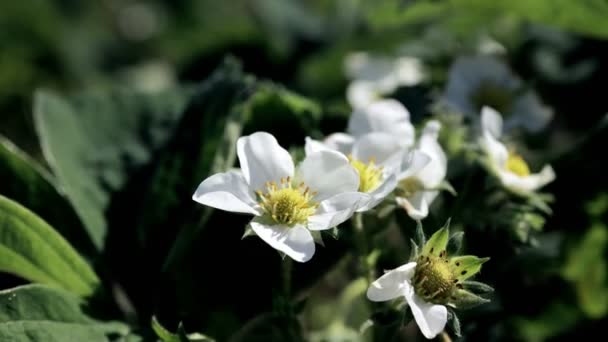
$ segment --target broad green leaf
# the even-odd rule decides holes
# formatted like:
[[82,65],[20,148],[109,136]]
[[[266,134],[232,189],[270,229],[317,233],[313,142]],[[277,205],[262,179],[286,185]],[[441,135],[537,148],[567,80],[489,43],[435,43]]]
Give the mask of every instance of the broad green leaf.
[[483,263],[487,262],[490,258],[480,258],[476,256],[469,255],[465,256],[461,256],[450,258],[450,266],[459,281],[465,280],[473,276],[478,273],[481,269]]
[[449,218],[444,226],[433,234],[423,247],[421,253],[423,255],[434,255],[439,256],[442,252],[446,250],[448,244],[449,236],[449,229],[450,221]]
[[65,99],[46,91],[36,92],[34,103],[34,121],[41,142],[44,155],[65,192],[85,226],[96,247],[100,250],[104,245],[109,224],[103,214],[109,209],[111,195],[115,192],[120,191],[129,179],[128,175],[150,161],[153,152],[167,141],[182,111],[188,91],[176,90],[157,94],[142,94],[125,91],[117,91],[105,93],[87,93]]
[[99,288],[99,280],[93,270],[61,236],[50,226],[35,214],[19,204],[5,197],[0,196],[0,270],[15,274],[30,281],[68,290],[80,296],[90,296]]
[[110,337],[125,336],[129,333],[129,328],[124,324],[116,322],[101,322],[93,319],[84,313],[82,300],[73,294],[41,285],[28,285],[6,290],[0,292],[0,341],[23,342],[110,342]]
[[11,142],[0,136],[0,190],[0,194],[10,198],[22,204],[37,214],[51,225],[76,248],[87,256],[93,256],[94,248],[88,235],[71,205],[63,195],[58,191],[53,178],[48,172]]
[[607,264],[605,256],[605,252],[608,245],[608,228],[602,224],[596,224],[589,230],[585,234],[582,240],[570,250],[564,266],[563,265],[562,274],[564,278],[572,282],[575,286],[579,304],[583,312],[588,316],[592,318],[600,318],[604,316],[608,313],[608,285]]

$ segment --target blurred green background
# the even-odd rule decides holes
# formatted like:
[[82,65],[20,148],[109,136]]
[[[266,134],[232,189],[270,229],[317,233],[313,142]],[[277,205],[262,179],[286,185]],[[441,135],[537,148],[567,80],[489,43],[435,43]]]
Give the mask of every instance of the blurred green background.
[[[525,138],[531,148],[544,151],[543,159],[552,163],[558,176],[548,189],[556,198],[553,211],[535,245],[502,243],[500,234],[488,241],[488,235],[472,236],[469,247],[481,256],[490,255],[499,267],[489,264],[483,279],[497,288],[495,300],[469,321],[464,316],[464,341],[567,341],[604,335],[608,312],[608,178],[606,174],[606,147],[608,143],[606,84],[608,73],[608,0],[516,0],[500,2],[477,0],[437,0],[433,1],[395,0],[170,0],[162,1],[100,0],[24,0],[0,2],[0,133],[43,163],[32,117],[34,91],[47,88],[63,94],[72,94],[84,89],[104,91],[123,87],[151,94],[201,82],[230,55],[239,60],[245,73],[281,84],[317,103],[297,102],[307,116],[320,121],[320,134],[342,130],[350,111],[345,99],[346,78],[342,67],[345,55],[360,50],[391,54],[398,50],[422,59],[432,72],[429,83],[406,91],[401,99],[419,123],[428,113],[427,105],[443,86],[449,65],[457,56],[477,53],[480,42],[489,37],[504,45],[509,65],[539,93],[543,101],[555,110],[555,118],[543,133]],[[345,316],[358,310],[348,291],[359,293],[358,285],[331,273],[310,300],[326,311],[306,318],[312,331],[326,331],[350,324]],[[234,325],[228,312],[220,312],[196,323],[221,336]],[[341,301],[339,307],[323,307],[326,297]],[[113,255],[116,261],[127,255]],[[262,127],[273,124],[256,122]],[[298,137],[308,132],[305,127]]]

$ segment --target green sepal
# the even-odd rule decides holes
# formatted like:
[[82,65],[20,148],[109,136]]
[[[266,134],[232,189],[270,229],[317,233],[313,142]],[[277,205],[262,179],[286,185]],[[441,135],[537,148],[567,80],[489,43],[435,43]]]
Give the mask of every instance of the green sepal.
[[450,219],[448,219],[445,225],[440,229],[434,233],[424,246],[422,250],[421,255],[432,255],[439,256],[442,251],[446,250],[449,238],[449,231]]
[[426,236],[425,236],[423,228],[422,223],[419,219],[416,224],[415,239],[418,247],[419,246],[425,246],[426,242]]
[[199,333],[195,333],[187,334],[184,328],[182,323],[180,322],[176,333],[171,332],[160,324],[160,323],[154,315],[151,321],[151,325],[153,330],[160,339],[165,342],[212,342],[215,340],[204,335]]
[[456,277],[459,281],[465,280],[471,277],[480,271],[483,263],[487,262],[490,258],[480,258],[476,256],[467,255],[465,256],[460,256],[451,258],[449,262],[453,272]]
[[455,196],[457,196],[457,192],[454,188],[448,181],[445,180],[438,185],[434,190],[445,191],[446,191],[452,195]]
[[467,280],[462,282],[462,284],[465,288],[466,289],[472,291],[476,293],[489,293],[494,292],[494,288],[491,286],[481,282]]
[[419,251],[419,248],[415,241],[412,239],[410,239],[410,255],[409,260],[410,262],[415,261],[417,260]]
[[452,309],[448,309],[448,328],[453,332],[456,337],[462,337],[461,332],[461,326],[460,321],[456,313]]
[[447,246],[447,254],[450,255],[458,255],[460,252],[462,248],[463,239],[464,235],[464,232],[460,231],[455,233],[449,238]]
[[254,236],[256,235],[254,231],[253,230],[250,225],[247,225],[245,228],[244,234],[242,235],[241,240],[242,240],[250,236]]
[[490,302],[490,300],[477,295],[469,291],[462,289],[457,289],[453,294],[453,299],[451,302],[456,309],[467,309],[483,304]]
[[325,247],[321,232],[319,231],[310,231],[311,234],[313,238],[314,242],[324,247]]

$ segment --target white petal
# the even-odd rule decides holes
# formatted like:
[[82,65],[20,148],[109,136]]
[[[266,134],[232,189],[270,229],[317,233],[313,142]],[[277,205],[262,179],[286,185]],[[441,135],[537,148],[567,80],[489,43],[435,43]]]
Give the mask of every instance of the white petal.
[[378,89],[373,83],[366,81],[353,81],[348,85],[346,95],[348,102],[353,109],[364,108],[380,98],[381,96]]
[[420,84],[427,76],[422,63],[419,58],[411,57],[399,57],[395,62],[395,74],[398,81],[399,85],[410,86],[414,86]]
[[505,170],[500,170],[498,174],[504,186],[519,192],[530,192],[535,191],[547,184],[551,182],[555,179],[555,173],[551,166],[547,165],[538,173],[522,177]]
[[305,154],[308,155],[321,151],[334,150],[326,145],[325,143],[317,140],[315,140],[309,137],[305,137]]
[[404,290],[405,296],[415,320],[422,333],[427,339],[431,339],[435,337],[444,330],[447,320],[447,308],[443,305],[428,303],[415,294],[413,287]]
[[233,171],[225,173],[219,173],[211,176],[204,180],[198,187],[192,198],[195,201],[214,208],[227,211],[259,215],[258,210],[254,209],[258,206],[255,201],[255,196],[249,188],[243,176],[240,172]]
[[503,121],[501,115],[497,111],[490,107],[484,106],[481,111],[481,122],[482,134],[490,133],[496,139],[501,138],[503,127]]
[[396,201],[399,206],[403,207],[411,218],[415,220],[422,220],[428,216],[429,208],[429,204],[427,201],[427,196],[425,196],[425,191],[419,191],[412,196],[407,198],[403,197],[397,197]]
[[431,160],[430,156],[419,150],[413,150],[408,153],[404,154],[404,158],[402,163],[400,172],[397,179],[402,180],[408,178],[416,174],[430,163]]
[[367,298],[373,301],[379,302],[380,301],[387,301],[404,295],[406,289],[413,289],[409,282],[413,277],[415,272],[416,262],[411,262],[387,272],[382,276],[371,284],[367,291]]
[[251,189],[254,190],[263,190],[266,188],[265,183],[271,181],[279,182],[281,178],[292,177],[294,173],[294,167],[292,159],[289,153],[279,145],[276,139],[271,134],[263,132],[258,132],[251,135],[240,137],[237,142],[237,152],[243,174]]
[[311,230],[323,230],[332,228],[346,221],[352,216],[356,209],[368,203],[371,199],[370,195],[358,192],[344,192],[331,197],[323,201],[319,204],[319,208],[315,214],[310,217],[309,216],[307,228]]
[[298,225],[290,227],[279,225],[266,225],[253,219],[250,224],[254,232],[264,241],[274,248],[284,253],[296,261],[301,262],[305,262],[311,259],[315,252],[315,245],[314,240],[311,234],[305,227]]
[[373,132],[362,136],[354,143],[352,150],[352,157],[367,164],[370,160],[374,160],[377,165],[390,167],[394,169],[399,163],[402,158],[401,155],[404,149],[401,144],[398,138],[390,134],[382,132]]
[[346,155],[350,154],[355,140],[353,136],[343,133],[335,133],[330,135],[324,140],[324,144],[331,149],[336,150]]
[[405,146],[412,146],[415,136],[415,130],[409,119],[410,115],[408,111],[400,102],[390,99],[375,102],[364,108],[356,109],[350,118],[347,131],[356,137],[373,132],[384,132],[395,135],[401,142]]
[[418,149],[427,155],[431,158],[430,162],[421,170],[417,173],[417,177],[426,188],[435,188],[439,186],[446,176],[447,170],[447,158],[442,148],[437,140],[440,126],[439,122],[432,120],[425,127],[418,143]]
[[339,193],[356,191],[359,186],[359,176],[356,170],[350,164],[346,156],[338,152],[332,151],[320,151],[306,156],[299,166],[296,177],[297,181],[301,181],[313,191],[317,192],[314,198],[315,201],[320,202],[330,197]]
[[380,203],[396,188],[397,184],[397,179],[395,173],[389,173],[384,175],[384,180],[376,189],[369,193],[370,199],[365,205],[359,207],[356,211],[359,212],[363,212],[374,208]]
[[508,158],[508,151],[506,147],[499,141],[490,134],[486,133],[480,138],[479,143],[482,149],[488,156],[493,167],[500,169],[504,169],[506,165]]

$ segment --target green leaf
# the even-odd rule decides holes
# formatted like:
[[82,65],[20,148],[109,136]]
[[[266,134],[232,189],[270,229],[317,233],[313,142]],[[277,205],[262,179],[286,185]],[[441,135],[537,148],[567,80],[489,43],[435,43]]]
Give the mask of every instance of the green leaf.
[[45,158],[51,167],[59,183],[80,217],[96,247],[100,250],[104,245],[109,224],[103,214],[109,209],[111,195],[115,192],[120,191],[127,181],[129,173],[150,161],[152,152],[167,141],[177,120],[181,114],[188,92],[179,90],[150,95],[121,90],[105,93],[85,93],[66,99],[45,91],[37,91],[34,101],[34,121]]
[[488,24],[500,16],[508,15],[512,18],[540,23],[599,37],[608,37],[608,28],[601,22],[608,14],[608,3],[602,0],[582,0],[578,1],[560,0],[538,0],[534,1],[516,0],[502,2],[479,0],[468,0],[418,1],[407,4],[401,0],[379,0],[374,2],[365,10],[373,27],[377,29],[384,29],[427,22],[435,20],[442,20],[440,25],[469,34],[480,27]]
[[319,105],[311,100],[288,90],[278,85],[270,83],[262,83],[256,87],[256,91],[249,99],[244,109],[243,117],[245,124],[242,131],[244,135],[259,131],[267,131],[275,136],[282,146],[287,147],[293,145],[301,146],[306,136],[311,135],[316,129],[321,119],[321,109]]
[[94,246],[71,205],[63,195],[57,189],[53,177],[34,160],[4,137],[0,136],[0,180],[0,194],[10,198],[27,207],[57,229],[57,231],[75,246],[83,254],[91,257],[94,253]]
[[479,296],[468,291],[463,289],[457,289],[452,296],[456,298],[450,302],[455,305],[456,308],[461,310],[463,309],[467,309],[483,304],[490,302],[490,300]]
[[126,336],[129,332],[129,328],[124,324],[116,322],[99,322],[84,314],[82,300],[74,295],[64,291],[50,288],[42,285],[27,285],[0,292],[0,340],[15,342],[107,342],[110,336]]
[[608,247],[608,228],[602,224],[595,224],[585,234],[581,241],[570,250],[567,258],[565,264],[562,269],[562,276],[574,284],[579,304],[583,312],[590,318],[600,318],[604,316],[608,313],[608,267],[605,256],[605,252]]
[[440,229],[434,233],[424,246],[421,253],[423,255],[434,255],[438,256],[441,252],[446,250],[449,238],[449,230],[450,220],[449,218],[445,225]]
[[50,226],[35,214],[17,203],[0,195],[0,270],[15,274],[30,281],[37,282],[68,290],[80,296],[89,296],[99,289],[99,280],[93,270],[61,236]]
[[480,271],[483,263],[487,262],[490,258],[480,258],[476,256],[469,255],[465,256],[461,256],[450,258],[450,265],[454,273],[459,281],[465,280],[473,276]]

